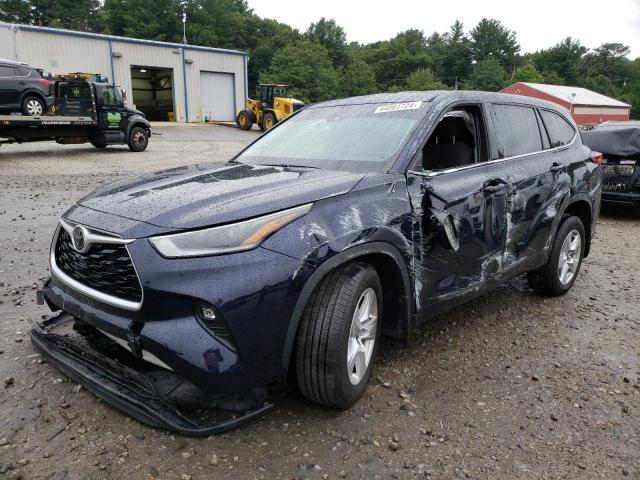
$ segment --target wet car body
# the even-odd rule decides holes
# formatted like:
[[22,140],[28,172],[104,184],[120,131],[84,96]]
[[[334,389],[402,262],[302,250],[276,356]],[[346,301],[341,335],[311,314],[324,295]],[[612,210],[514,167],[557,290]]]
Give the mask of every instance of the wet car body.
[[[51,258],[52,274],[41,293],[49,306],[96,328],[137,356],[175,373],[208,394],[240,394],[252,389],[285,386],[302,314],[315,289],[330,271],[355,259],[369,263],[381,274],[384,307],[382,330],[387,339],[406,345],[417,325],[524,272],[539,268],[547,261],[555,231],[566,212],[581,217],[587,231],[585,255],[599,211],[601,171],[590,159],[590,150],[582,145],[577,133],[567,145],[554,147],[540,139],[544,148],[530,154],[501,158],[496,134],[494,105],[514,105],[532,109],[542,137],[545,133],[537,108],[563,115],[553,104],[505,95],[474,92],[411,92],[336,100],[310,108],[419,104],[425,108],[414,128],[390,163],[378,172],[240,163],[231,162],[223,166],[205,164],[183,167],[116,182],[85,197],[65,213],[53,239]],[[119,295],[103,296],[98,278],[90,289],[60,269],[59,237],[80,225],[93,235],[115,238],[130,256],[140,294],[124,303]],[[151,245],[149,238],[237,222],[301,205],[312,205],[308,212],[273,233],[254,249],[226,255],[166,258]],[[434,171],[421,167],[428,155],[425,144],[444,117],[460,106],[471,109],[477,117],[476,155],[488,161]],[[449,218],[455,226],[457,247],[447,240],[443,226]],[[199,315],[203,306],[215,309],[216,321],[208,323]],[[34,338],[41,349],[49,349],[37,331]],[[116,405],[150,424],[154,424],[123,405]],[[160,420],[155,425],[182,431]],[[264,135],[273,135],[281,126]]]
[[603,167],[603,186],[602,201],[611,204],[625,205],[640,208],[640,121],[628,121],[626,122],[607,122],[595,126],[591,129],[582,132],[583,142],[591,148],[602,153],[604,157]]

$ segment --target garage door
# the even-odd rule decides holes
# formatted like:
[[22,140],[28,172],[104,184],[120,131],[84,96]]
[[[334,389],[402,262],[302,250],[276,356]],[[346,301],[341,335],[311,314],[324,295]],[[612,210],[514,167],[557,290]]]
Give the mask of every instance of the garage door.
[[211,115],[212,119],[218,121],[235,121],[235,106],[234,79],[234,74],[213,72],[200,72],[201,104],[207,116]]

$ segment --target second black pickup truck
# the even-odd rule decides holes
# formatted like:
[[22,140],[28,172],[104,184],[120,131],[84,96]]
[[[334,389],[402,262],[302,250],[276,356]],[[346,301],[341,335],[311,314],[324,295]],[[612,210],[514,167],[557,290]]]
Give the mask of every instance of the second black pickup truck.
[[0,115],[0,143],[20,143],[52,140],[62,144],[79,144],[89,142],[96,148],[104,148],[109,145],[120,145],[127,144],[133,152],[142,152],[147,148],[151,131],[150,124],[142,112],[128,108],[125,104],[123,93],[119,87],[107,84],[70,80],[55,83],[55,93],[54,114],[33,117],[14,115]]

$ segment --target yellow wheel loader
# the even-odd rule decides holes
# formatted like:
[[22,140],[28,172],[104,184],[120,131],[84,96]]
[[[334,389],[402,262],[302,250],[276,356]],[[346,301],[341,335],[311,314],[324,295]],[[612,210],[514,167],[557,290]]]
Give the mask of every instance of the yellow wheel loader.
[[246,99],[245,108],[239,112],[236,118],[236,123],[239,128],[243,130],[250,130],[256,122],[263,131],[270,130],[276,123],[286,118],[296,111],[304,107],[304,103],[288,96],[288,86],[275,84],[259,84],[257,91],[257,99]]

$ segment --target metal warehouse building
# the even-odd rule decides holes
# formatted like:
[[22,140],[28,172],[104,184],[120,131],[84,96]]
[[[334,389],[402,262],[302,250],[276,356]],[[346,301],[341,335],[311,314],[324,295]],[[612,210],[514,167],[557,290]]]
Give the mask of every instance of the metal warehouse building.
[[578,125],[608,121],[625,121],[630,119],[630,105],[584,88],[578,87],[552,85],[523,82],[518,82],[502,90],[502,92],[533,97],[557,103],[570,111]]
[[24,62],[53,74],[84,72],[100,74],[108,78],[110,82],[126,88],[129,104],[144,112],[150,120],[167,120],[171,118],[181,122],[194,122],[203,121],[203,114],[217,121],[233,121],[238,110],[242,108],[247,95],[247,54],[239,51],[144,40],[42,27],[9,24],[0,22],[0,57]]

